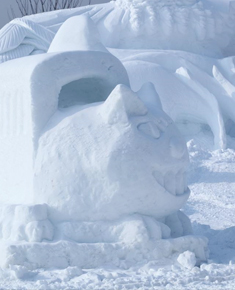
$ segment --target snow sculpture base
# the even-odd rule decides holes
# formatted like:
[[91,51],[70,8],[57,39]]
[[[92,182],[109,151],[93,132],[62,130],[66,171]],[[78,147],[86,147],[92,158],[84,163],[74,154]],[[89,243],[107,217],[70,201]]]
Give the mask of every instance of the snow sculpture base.
[[[108,264],[123,268],[148,260],[155,260],[168,259],[169,261],[176,260],[180,254],[189,251],[196,257],[195,263],[199,264],[207,259],[207,255],[206,250],[207,242],[205,238],[190,236],[191,235],[175,238],[171,237],[190,233],[190,223],[187,217],[180,211],[160,222],[153,218],[139,215],[133,215],[116,221],[82,222],[66,222],[58,223],[53,225],[48,218],[49,207],[45,205],[24,206],[18,205],[10,205],[0,207],[1,215],[1,237],[2,239],[0,244],[1,260],[0,266],[4,268],[14,265],[20,265],[25,267],[30,270],[41,268],[66,268],[70,266],[74,266],[84,268],[92,268]],[[178,232],[171,231],[171,227],[178,230]]]

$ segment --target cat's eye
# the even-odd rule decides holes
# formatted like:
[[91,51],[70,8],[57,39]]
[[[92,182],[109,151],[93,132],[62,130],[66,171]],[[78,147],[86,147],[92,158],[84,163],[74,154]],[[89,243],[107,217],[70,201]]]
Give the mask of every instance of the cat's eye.
[[157,125],[152,122],[144,122],[146,123],[142,123],[137,126],[137,128],[141,133],[145,133],[144,134],[154,138],[157,139],[160,137],[160,131],[157,126]]

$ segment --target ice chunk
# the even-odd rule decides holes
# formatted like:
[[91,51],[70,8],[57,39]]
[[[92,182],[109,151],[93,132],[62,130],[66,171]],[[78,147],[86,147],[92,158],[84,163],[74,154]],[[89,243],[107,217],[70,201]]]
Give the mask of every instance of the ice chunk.
[[178,262],[184,267],[188,269],[192,269],[196,264],[196,259],[195,254],[189,251],[185,251],[184,253],[180,254],[178,258],[177,259]]

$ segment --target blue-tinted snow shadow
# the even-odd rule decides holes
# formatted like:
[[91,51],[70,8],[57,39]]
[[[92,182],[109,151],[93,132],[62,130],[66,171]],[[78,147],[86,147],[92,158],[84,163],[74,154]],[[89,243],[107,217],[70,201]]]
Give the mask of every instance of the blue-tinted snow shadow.
[[214,230],[209,227],[211,226],[201,224],[194,222],[193,225],[193,229],[195,234],[204,236],[208,238],[209,242],[208,247],[209,247],[210,255],[209,259],[216,263],[219,263],[228,264],[231,260],[234,264],[235,260],[235,226],[222,230]]
[[234,172],[225,172],[227,171],[221,172],[214,172],[209,170],[211,169],[207,167],[200,164],[200,165],[196,166],[195,163],[193,167],[192,164],[187,173],[187,180],[189,185],[196,183],[218,183],[227,182],[231,183],[235,182],[235,179]]
[[200,179],[196,182],[199,183],[223,183],[221,182],[231,183],[235,182],[235,177],[233,172],[208,172],[205,176],[205,174],[200,176]]

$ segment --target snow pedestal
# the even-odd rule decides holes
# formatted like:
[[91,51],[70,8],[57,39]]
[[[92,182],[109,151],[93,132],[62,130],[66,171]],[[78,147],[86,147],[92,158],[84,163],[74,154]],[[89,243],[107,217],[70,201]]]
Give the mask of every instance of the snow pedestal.
[[[50,208],[45,205],[25,206],[6,206],[1,208],[1,239],[0,246],[1,252],[0,267],[6,268],[15,265],[23,266],[30,270],[41,268],[66,268],[70,266],[74,266],[84,268],[92,268],[104,266],[106,264],[123,268],[127,268],[138,263],[155,260],[166,263],[175,263],[178,257],[179,263],[183,263],[181,255],[185,253],[194,257],[194,265],[203,262],[207,260],[207,242],[205,238],[188,235],[176,238],[171,238],[170,229],[166,224],[157,221],[153,218],[147,216],[133,215],[114,221],[82,222],[64,222],[52,224],[48,218]],[[179,212],[173,217],[176,222],[182,220],[183,214]],[[184,224],[185,235],[189,228]]]

